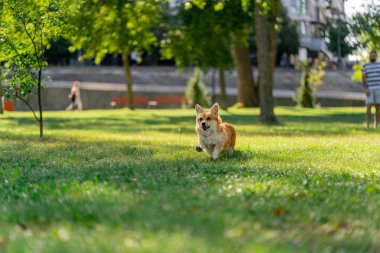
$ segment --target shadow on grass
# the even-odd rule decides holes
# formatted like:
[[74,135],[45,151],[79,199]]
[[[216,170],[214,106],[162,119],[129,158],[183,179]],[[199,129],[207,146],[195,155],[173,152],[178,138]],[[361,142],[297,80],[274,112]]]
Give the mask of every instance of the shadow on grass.
[[[362,113],[343,113],[312,115],[279,115],[280,125],[263,126],[259,124],[257,115],[227,113],[229,114],[223,116],[223,120],[231,123],[238,128],[243,128],[238,134],[247,135],[282,135],[286,136],[301,135],[326,135],[349,134],[353,131],[362,130],[360,123],[364,121]],[[105,132],[120,132],[131,133],[147,131],[170,132],[175,132],[194,133],[194,117],[190,116],[166,116],[146,117],[140,117],[136,114],[126,117],[96,117],[79,119],[69,118],[49,117],[45,119],[45,128],[51,130],[85,130]],[[10,126],[36,126],[35,120],[31,118],[22,117],[16,118],[8,119]],[[256,126],[253,130],[246,130],[245,126]],[[351,123],[351,127],[346,126]]]

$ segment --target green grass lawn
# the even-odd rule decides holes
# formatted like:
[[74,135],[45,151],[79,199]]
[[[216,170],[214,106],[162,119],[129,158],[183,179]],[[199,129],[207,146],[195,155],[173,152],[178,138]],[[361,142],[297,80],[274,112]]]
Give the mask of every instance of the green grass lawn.
[[257,124],[258,109],[233,110],[222,113],[223,119],[235,125],[238,132],[236,152],[233,157],[224,156],[214,162],[204,154],[195,152],[197,137],[194,131],[194,110],[123,110],[45,113],[45,142],[38,141],[38,127],[30,113],[8,113],[0,118],[0,252],[180,252],[356,252],[380,252],[380,130],[364,130],[363,125],[364,108],[318,109],[276,108],[281,125],[265,126]]

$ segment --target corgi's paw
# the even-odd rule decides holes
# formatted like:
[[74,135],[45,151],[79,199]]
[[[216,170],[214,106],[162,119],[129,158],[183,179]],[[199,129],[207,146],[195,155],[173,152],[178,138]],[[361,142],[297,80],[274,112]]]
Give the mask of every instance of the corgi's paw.
[[219,153],[213,152],[212,157],[213,160],[217,160],[219,155]]
[[199,146],[197,146],[196,149],[197,152],[202,152],[204,150]]

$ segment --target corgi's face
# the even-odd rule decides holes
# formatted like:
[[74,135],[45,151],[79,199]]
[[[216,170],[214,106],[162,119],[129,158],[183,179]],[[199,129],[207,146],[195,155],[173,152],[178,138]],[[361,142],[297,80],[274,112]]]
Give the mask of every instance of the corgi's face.
[[212,108],[208,111],[203,109],[198,103],[195,107],[197,115],[196,118],[196,127],[198,131],[209,131],[209,129],[214,130],[216,130],[221,121],[218,112],[219,108],[218,104],[214,104]]

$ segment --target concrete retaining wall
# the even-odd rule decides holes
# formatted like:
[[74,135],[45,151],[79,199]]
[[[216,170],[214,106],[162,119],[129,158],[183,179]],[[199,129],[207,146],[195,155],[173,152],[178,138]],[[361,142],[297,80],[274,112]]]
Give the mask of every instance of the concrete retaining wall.
[[[81,80],[81,95],[84,109],[104,109],[111,108],[111,101],[113,97],[121,96],[125,96],[126,92],[124,71],[121,67],[49,67],[44,73],[54,81],[47,82],[47,86],[43,91],[43,106],[45,110],[62,110],[66,108],[70,102],[67,96],[69,94],[71,85],[74,80]],[[148,67],[132,66],[132,72],[134,83],[133,87],[135,96],[147,96],[149,100],[158,95],[183,95],[186,88],[186,82],[193,72],[193,68],[188,68],[181,71],[174,67]],[[363,106],[365,99],[362,89],[359,84],[353,83],[350,79],[353,71],[327,71],[324,80],[324,84],[318,88],[317,97],[318,102],[324,107],[339,106]],[[291,69],[276,69],[274,75],[274,96],[276,105],[291,106],[295,104],[292,99],[294,92],[298,87],[301,74],[299,71]],[[237,88],[236,81],[236,71],[226,72],[226,82],[229,106],[236,103]],[[204,76],[204,81],[211,94],[212,76],[210,72]],[[28,110],[28,108],[21,102],[15,100],[15,110]],[[36,105],[35,98],[31,103]],[[216,88],[216,93],[219,93],[218,88]],[[216,76],[216,87],[218,81]]]
[[[81,96],[84,109],[111,109],[111,102],[113,97],[121,96],[125,96],[126,92],[121,90],[105,90],[81,89]],[[43,108],[46,110],[64,110],[70,102],[67,96],[71,90],[68,88],[47,88],[42,92],[43,98]],[[355,98],[345,97],[339,98],[320,96],[317,100],[319,104],[323,107],[355,106],[364,106],[365,102],[363,98]],[[285,91],[275,91],[275,105],[280,106],[294,106],[295,104],[291,96],[288,95],[293,93],[288,90],[284,96]],[[185,94],[182,92],[168,92],[160,93],[156,91],[136,91],[134,96],[147,96],[149,100],[152,100],[155,95],[174,95],[176,96]],[[20,111],[24,111],[29,109],[20,101],[14,101],[15,105],[15,110]],[[236,103],[236,95],[228,95],[228,104],[231,106]],[[31,100],[33,105],[36,106],[37,102],[35,98]],[[166,106],[169,107],[180,107],[178,106]]]

